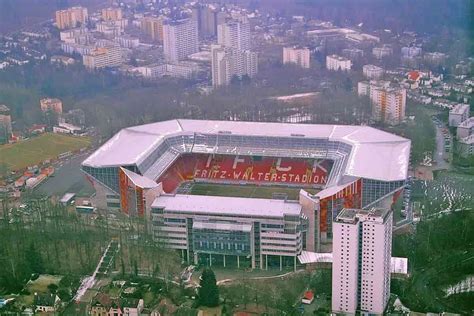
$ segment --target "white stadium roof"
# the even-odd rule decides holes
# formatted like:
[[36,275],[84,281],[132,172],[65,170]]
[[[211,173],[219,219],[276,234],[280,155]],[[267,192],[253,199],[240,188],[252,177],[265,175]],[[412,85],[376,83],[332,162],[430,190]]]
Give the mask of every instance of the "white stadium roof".
[[322,125],[306,124],[274,123],[196,120],[171,120],[167,121],[125,128],[120,131],[83,162],[84,166],[99,168],[104,167],[134,165],[141,162],[166,139],[173,136],[203,134],[208,135],[257,136],[265,137],[306,139],[319,139],[340,142],[350,145],[352,149],[345,165],[342,175],[388,181],[406,180],[410,150],[410,140],[367,126]]

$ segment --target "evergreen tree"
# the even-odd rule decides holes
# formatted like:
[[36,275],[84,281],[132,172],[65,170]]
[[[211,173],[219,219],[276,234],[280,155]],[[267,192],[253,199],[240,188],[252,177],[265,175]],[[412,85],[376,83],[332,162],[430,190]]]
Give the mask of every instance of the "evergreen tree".
[[42,258],[40,254],[37,250],[34,244],[35,243],[31,243],[26,253],[26,260],[30,269],[32,273],[43,273],[44,269],[44,266]]
[[216,282],[215,273],[209,268],[205,268],[201,276],[200,286],[199,291],[199,306],[215,307],[219,305],[219,291]]

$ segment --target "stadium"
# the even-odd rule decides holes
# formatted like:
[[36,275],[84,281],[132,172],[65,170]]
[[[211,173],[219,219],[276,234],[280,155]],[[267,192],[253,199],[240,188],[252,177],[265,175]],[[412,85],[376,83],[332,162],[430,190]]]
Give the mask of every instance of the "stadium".
[[119,210],[130,216],[145,216],[151,220],[155,238],[169,247],[181,250],[187,261],[200,261],[200,254],[208,254],[211,261],[216,260],[226,265],[226,256],[236,256],[238,265],[241,258],[250,258],[252,267],[268,265],[267,256],[279,256],[280,263],[288,256],[292,261],[302,250],[319,251],[332,240],[332,222],[343,208],[390,207],[400,195],[406,183],[410,151],[410,140],[366,126],[321,125],[193,120],[171,120],[122,129],[83,162],[82,169],[94,186],[96,193],[93,201],[98,208]]

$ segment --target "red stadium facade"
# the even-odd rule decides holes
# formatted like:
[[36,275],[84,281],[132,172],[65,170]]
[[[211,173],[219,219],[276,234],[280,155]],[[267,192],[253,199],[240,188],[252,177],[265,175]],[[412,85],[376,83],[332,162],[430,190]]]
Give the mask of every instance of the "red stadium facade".
[[193,154],[191,155],[181,155],[157,182],[162,182],[164,191],[168,193],[173,193],[182,182],[196,180],[203,181],[229,183],[251,183],[263,185],[285,185],[303,187],[321,187],[326,184],[332,165],[332,161],[328,160],[315,159],[281,158],[254,156],[218,155]]

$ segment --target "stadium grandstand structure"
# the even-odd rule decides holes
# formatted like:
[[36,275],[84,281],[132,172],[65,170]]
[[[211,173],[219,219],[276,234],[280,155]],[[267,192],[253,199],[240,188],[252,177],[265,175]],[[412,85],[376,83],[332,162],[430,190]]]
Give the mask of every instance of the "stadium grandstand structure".
[[[197,120],[171,120],[122,129],[83,162],[82,168],[96,189],[95,204],[100,208],[118,209],[131,216],[148,216],[154,199],[161,195],[173,195],[180,184],[186,181],[239,184],[294,186],[302,188],[299,201],[310,223],[308,230],[308,250],[318,249],[319,243],[332,239],[332,221],[343,207],[366,208],[374,206],[391,206],[402,191],[406,183],[410,151],[410,140],[367,126],[320,125]],[[319,193],[309,194],[304,188],[319,188]]]

